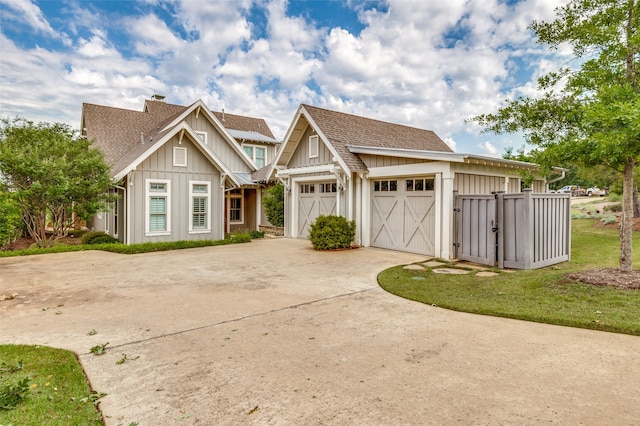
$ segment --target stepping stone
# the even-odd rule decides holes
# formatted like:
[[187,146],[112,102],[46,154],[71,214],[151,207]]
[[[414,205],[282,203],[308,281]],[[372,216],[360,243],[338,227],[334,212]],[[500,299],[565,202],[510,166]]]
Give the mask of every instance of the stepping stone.
[[425,262],[422,264],[428,267],[438,267],[446,264],[443,262],[438,261],[434,260],[429,260],[431,261]]
[[486,271],[481,271],[476,273],[476,276],[483,277],[493,277],[499,275],[498,273]]
[[480,271],[484,271],[490,268],[488,266],[467,262],[458,262],[460,263],[456,263],[456,266],[467,268]]
[[443,274],[468,274],[470,271],[460,269],[450,268],[440,268],[436,269],[432,269],[434,273]]
[[403,267],[403,269],[410,270],[416,270],[423,271],[426,269],[422,266],[417,264],[411,264]]

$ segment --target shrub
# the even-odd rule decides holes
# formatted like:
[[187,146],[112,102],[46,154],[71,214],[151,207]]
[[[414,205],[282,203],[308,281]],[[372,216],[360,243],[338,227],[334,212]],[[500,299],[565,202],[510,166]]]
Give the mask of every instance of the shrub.
[[5,192],[4,188],[0,188],[0,248],[12,242],[22,234],[22,227],[23,223],[20,208],[11,197],[10,192]]
[[250,232],[250,238],[253,239],[257,239],[264,238],[264,232],[254,230]]
[[93,231],[85,233],[82,237],[82,244],[87,244],[89,245],[94,244],[117,243],[118,241],[114,238],[101,231]]
[[354,221],[347,221],[346,218],[339,216],[327,216],[321,215],[311,224],[309,238],[314,249],[319,250],[326,250],[333,249],[348,248],[354,239],[356,226]]
[[265,209],[265,214],[269,222],[273,225],[279,227],[284,226],[284,186],[280,183],[278,183],[267,190],[267,194],[262,198],[262,202]]
[[611,212],[621,212],[622,210],[622,203],[614,203],[616,204],[611,204],[606,206],[605,209]]
[[602,224],[606,225],[613,224],[617,223],[617,217],[614,215],[605,215],[600,219],[602,223]]

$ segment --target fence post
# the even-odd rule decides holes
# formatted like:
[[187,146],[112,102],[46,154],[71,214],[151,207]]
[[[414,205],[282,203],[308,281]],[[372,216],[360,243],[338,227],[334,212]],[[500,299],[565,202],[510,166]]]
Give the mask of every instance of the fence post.
[[525,235],[524,241],[525,245],[524,256],[524,269],[528,270],[532,268],[535,247],[534,224],[535,219],[534,214],[534,209],[532,197],[532,189],[528,188],[523,190],[524,196],[523,200],[524,204],[524,224],[523,228]]
[[454,231],[453,234],[453,258],[458,258],[459,236],[460,207],[458,203],[458,190],[453,190],[453,203],[454,211],[452,212],[454,221],[453,226]]
[[497,223],[495,226],[498,228],[496,238],[496,246],[497,254],[498,268],[504,269],[504,201],[504,191],[499,191],[495,193],[496,197],[496,217]]

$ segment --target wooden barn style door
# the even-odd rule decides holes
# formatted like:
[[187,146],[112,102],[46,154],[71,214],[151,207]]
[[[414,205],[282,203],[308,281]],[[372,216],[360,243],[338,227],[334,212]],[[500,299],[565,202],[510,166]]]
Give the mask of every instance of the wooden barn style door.
[[501,192],[490,195],[465,195],[454,194],[455,200],[454,214],[456,215],[454,243],[456,256],[460,259],[502,268],[535,269],[570,260],[571,233],[570,194],[533,194],[531,190],[526,190],[522,193],[506,194]]
[[308,238],[311,224],[321,215],[336,215],[337,200],[336,195],[335,182],[329,183],[313,183],[300,185],[300,193],[298,197],[298,217],[297,230],[299,238]]

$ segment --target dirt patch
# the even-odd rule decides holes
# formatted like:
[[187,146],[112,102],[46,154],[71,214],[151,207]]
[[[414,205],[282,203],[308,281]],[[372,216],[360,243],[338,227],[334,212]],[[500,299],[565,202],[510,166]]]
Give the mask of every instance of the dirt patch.
[[[30,248],[35,247],[35,241],[30,237],[22,237],[1,249],[4,251],[11,251],[22,250]],[[70,236],[64,237],[57,242],[57,244],[75,245],[79,245],[82,241],[82,237],[76,237],[69,235]]]
[[608,286],[620,289],[640,290],[640,271],[637,270],[629,272],[621,271],[620,269],[610,268],[604,268],[602,269],[597,269],[568,274],[567,277],[587,284],[599,286]]

